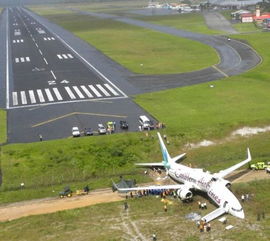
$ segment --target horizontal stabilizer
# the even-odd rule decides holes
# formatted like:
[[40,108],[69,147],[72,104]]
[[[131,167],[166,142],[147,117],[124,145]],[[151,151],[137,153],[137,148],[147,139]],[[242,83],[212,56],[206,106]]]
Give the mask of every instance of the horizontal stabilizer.
[[227,212],[221,207],[216,209],[215,210],[203,217],[202,216],[202,220],[203,220],[207,223],[224,214],[225,213]]
[[135,163],[136,166],[145,167],[164,167],[164,164],[162,162],[158,162],[156,163]]
[[172,159],[173,162],[176,162],[182,159],[186,156],[186,153],[184,153],[182,154],[177,156],[173,158]]

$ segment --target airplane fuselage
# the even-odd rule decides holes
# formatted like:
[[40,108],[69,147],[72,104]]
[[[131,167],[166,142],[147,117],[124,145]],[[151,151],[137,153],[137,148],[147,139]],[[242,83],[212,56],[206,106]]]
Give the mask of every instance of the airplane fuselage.
[[217,178],[213,175],[208,172],[205,172],[201,169],[192,168],[176,163],[168,169],[168,175],[178,183],[183,183],[191,189],[198,190],[206,192],[211,199],[220,207],[221,206],[228,212],[237,217],[244,218],[244,215],[242,207],[238,200],[232,192],[228,189],[227,184],[231,184],[228,181],[222,178]]

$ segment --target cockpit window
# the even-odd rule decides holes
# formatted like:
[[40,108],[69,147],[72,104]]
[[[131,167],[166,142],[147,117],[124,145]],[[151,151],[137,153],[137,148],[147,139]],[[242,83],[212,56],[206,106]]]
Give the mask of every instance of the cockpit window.
[[244,208],[236,209],[232,207],[232,210],[237,212],[241,212],[243,209]]

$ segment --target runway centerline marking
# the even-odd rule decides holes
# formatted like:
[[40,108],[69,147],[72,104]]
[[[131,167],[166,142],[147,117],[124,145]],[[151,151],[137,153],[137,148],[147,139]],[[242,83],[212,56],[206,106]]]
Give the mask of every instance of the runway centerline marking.
[[48,121],[41,122],[31,126],[33,128],[41,126],[55,121],[69,117],[75,115],[81,115],[98,116],[108,117],[123,118],[127,118],[127,116],[119,115],[107,114],[97,113],[93,113],[77,112],[74,112],[64,115],[51,119],[47,120]]
[[53,71],[52,70],[50,71],[54,79],[57,79]]

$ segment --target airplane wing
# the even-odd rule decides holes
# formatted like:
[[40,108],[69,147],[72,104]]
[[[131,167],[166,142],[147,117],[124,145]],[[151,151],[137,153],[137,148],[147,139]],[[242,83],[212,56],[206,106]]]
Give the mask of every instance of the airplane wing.
[[174,189],[178,189],[183,187],[183,184],[164,185],[160,185],[146,186],[137,187],[125,188],[120,188],[113,182],[114,189],[118,191],[119,192],[130,192],[135,191],[152,190],[165,190]]
[[225,213],[227,212],[221,207],[216,209],[215,210],[208,214],[203,217],[202,216],[202,220],[203,220],[207,223],[224,214]]
[[231,167],[224,170],[221,170],[220,172],[213,174],[215,177],[223,178],[224,177],[231,173],[237,169],[251,161],[251,156],[249,148],[247,150],[248,156],[249,157],[245,160],[233,166],[231,166]]

